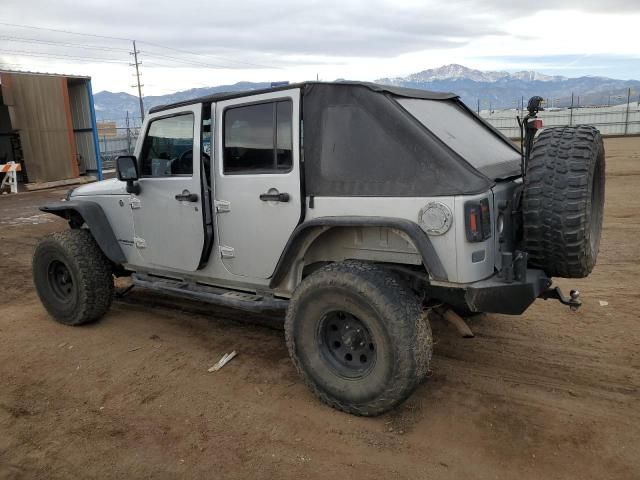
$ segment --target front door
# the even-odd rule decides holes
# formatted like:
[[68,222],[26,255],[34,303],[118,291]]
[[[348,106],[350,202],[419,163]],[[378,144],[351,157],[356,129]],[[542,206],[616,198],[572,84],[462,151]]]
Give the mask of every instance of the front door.
[[216,204],[219,254],[226,269],[233,274],[255,278],[269,278],[273,273],[276,265],[292,232],[300,221],[301,209],[300,174],[299,89],[292,89],[219,102],[216,107],[215,204]]
[[200,138],[201,104],[164,111],[148,121],[144,140],[138,153],[140,194],[131,198],[135,232],[134,243],[145,265],[193,272],[198,268],[204,245],[204,233],[202,207],[200,158]]

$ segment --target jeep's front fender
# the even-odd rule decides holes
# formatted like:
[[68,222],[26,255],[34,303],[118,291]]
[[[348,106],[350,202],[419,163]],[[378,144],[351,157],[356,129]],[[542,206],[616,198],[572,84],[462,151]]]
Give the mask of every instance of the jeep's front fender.
[[448,278],[446,271],[437,254],[427,234],[414,222],[404,219],[384,217],[369,217],[347,216],[345,217],[321,217],[300,224],[293,232],[279,260],[270,282],[271,289],[277,287],[287,275],[296,260],[310,245],[316,237],[330,229],[338,227],[385,227],[399,230],[410,238],[422,258],[425,267],[432,278],[446,282]]
[[70,221],[70,223],[79,215],[91,232],[98,245],[107,258],[116,264],[122,264],[126,262],[126,258],[120,246],[108,220],[102,208],[98,203],[90,201],[77,201],[71,200],[67,201],[53,202],[40,207],[41,211],[53,214]]

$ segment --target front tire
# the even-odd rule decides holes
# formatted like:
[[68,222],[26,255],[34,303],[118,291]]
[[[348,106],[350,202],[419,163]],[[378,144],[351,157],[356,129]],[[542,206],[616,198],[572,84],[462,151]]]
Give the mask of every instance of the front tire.
[[308,386],[320,400],[334,408],[357,415],[372,416],[386,412],[406,400],[428,373],[432,352],[432,339],[431,330],[419,299],[397,276],[381,267],[361,262],[348,261],[331,264],[318,270],[305,279],[295,291],[288,308],[285,323],[285,334],[290,355],[294,364]]
[[102,317],[109,308],[113,297],[114,285],[111,265],[87,229],[74,229],[52,234],[42,239],[36,247],[33,258],[32,268],[35,287],[39,297],[45,308],[57,322],[67,325],[79,325],[95,321]]

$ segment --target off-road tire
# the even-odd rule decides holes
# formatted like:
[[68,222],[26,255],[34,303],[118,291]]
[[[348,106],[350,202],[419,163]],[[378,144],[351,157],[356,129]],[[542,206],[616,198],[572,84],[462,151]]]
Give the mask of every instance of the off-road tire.
[[[37,244],[33,257],[32,270],[35,287],[42,303],[53,318],[60,323],[67,325],[80,325],[98,320],[107,312],[113,299],[114,287],[111,264],[102,252],[89,231],[85,229],[72,229],[61,232],[54,233],[45,237]],[[55,285],[57,273],[51,269],[65,270],[72,283],[64,285],[68,289],[61,294],[60,287]]]
[[600,242],[604,204],[605,172],[604,146],[599,130],[590,126],[548,128],[543,130],[535,140],[526,172],[523,197],[524,243],[529,256],[529,266],[541,269],[550,277],[581,278],[588,276],[595,265]]
[[[382,414],[406,400],[428,373],[433,347],[431,328],[417,296],[396,274],[376,265],[353,261],[346,261],[327,265],[305,278],[295,291],[288,308],[285,323],[285,333],[288,350],[295,366],[307,385],[319,399],[333,408],[356,415],[371,416]],[[344,378],[335,372],[322,355],[318,337],[318,330],[322,320],[328,313],[336,310],[345,311],[354,315],[369,329],[375,342],[378,355],[371,371],[361,378]]]

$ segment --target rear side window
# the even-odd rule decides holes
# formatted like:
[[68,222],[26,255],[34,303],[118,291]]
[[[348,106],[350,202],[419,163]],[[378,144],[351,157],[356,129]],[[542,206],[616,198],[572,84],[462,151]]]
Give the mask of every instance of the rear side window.
[[266,174],[285,173],[291,170],[293,162],[292,147],[292,104],[290,100],[228,108],[224,114],[224,147],[223,170],[224,174]]
[[141,175],[148,177],[164,177],[171,176],[192,175],[193,171],[194,115],[190,113],[181,115],[153,120],[150,125],[141,150]]
[[516,161],[519,170],[520,154],[509,146],[479,120],[460,106],[450,101],[444,101],[417,99],[406,99],[402,98],[397,100],[407,111],[474,167],[482,172],[491,176],[489,172],[492,166]]

